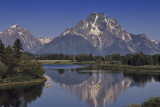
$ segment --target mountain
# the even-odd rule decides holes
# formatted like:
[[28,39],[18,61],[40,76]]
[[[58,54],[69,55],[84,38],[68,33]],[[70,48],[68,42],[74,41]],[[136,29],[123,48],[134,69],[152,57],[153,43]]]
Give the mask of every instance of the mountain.
[[55,38],[53,37],[41,37],[43,38],[39,38],[39,40],[42,44],[46,44],[50,42]]
[[100,13],[92,13],[86,18],[88,19],[79,21],[77,25],[71,28],[66,29],[63,33],[48,44],[45,45],[37,52],[41,54],[48,53],[58,53],[77,54],[88,53],[92,53],[95,55],[117,54],[125,55],[126,54],[132,53],[143,52],[146,54],[155,54],[160,52],[160,48],[159,45],[157,45],[152,41],[144,34],[134,35],[136,34],[131,34],[126,31],[121,27],[116,19],[109,18],[106,14]]
[[156,40],[151,40],[156,46],[160,47],[160,42]]
[[31,53],[34,53],[39,50],[42,46],[41,42],[36,38],[25,28],[20,27],[18,24],[16,24],[12,26],[5,31],[1,33],[0,34],[0,38],[5,45],[6,46],[11,45],[11,47],[14,43],[16,39],[20,39],[23,46],[23,48],[26,52],[27,51]]
[[45,53],[49,54],[56,53],[73,54],[77,54],[84,53],[84,54],[95,53],[97,52],[95,47],[91,44],[85,39],[81,36],[77,35],[67,35],[63,37],[60,36],[55,38],[49,43],[44,45],[44,47],[38,51],[38,53],[45,54]]

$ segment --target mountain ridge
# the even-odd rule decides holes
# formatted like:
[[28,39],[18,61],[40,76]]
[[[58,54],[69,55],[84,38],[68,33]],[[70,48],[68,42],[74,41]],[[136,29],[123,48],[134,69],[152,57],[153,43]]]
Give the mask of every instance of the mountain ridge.
[[25,51],[32,53],[34,53],[39,50],[42,46],[42,45],[38,40],[38,39],[33,36],[28,30],[28,29],[21,27],[17,24],[16,24],[12,26],[0,34],[0,38],[5,45],[6,46],[10,45],[11,46],[13,45],[16,39],[20,39],[22,44]]
[[109,54],[119,54],[123,55],[128,54],[133,54],[139,52],[143,52],[146,54],[156,54],[160,53],[160,42],[155,40],[150,40],[147,36],[146,34],[137,34],[139,35],[129,33],[123,29],[115,18],[111,18],[107,15],[103,13],[96,13],[94,12],[89,15],[85,20],[81,20],[74,26],[70,28],[68,28],[58,36],[53,38],[48,37],[40,38],[36,38],[25,28],[20,27],[18,24],[16,24],[12,26],[5,31],[4,32],[0,32],[0,39],[4,42],[5,46],[9,45],[13,45],[15,39],[19,39],[21,40],[25,50],[31,53],[42,54],[64,53],[65,54],[87,54],[91,53],[94,55],[104,55],[102,56]]
[[[74,27],[68,28],[59,36],[57,37],[62,38],[64,38],[64,36],[75,35],[83,37],[86,40],[94,47],[95,47],[97,52],[93,52],[95,53],[99,53],[95,55],[99,55],[114,54],[119,54],[123,55],[133,53],[141,52],[141,51],[147,54],[155,54],[160,52],[160,47],[154,43],[144,34],[139,34],[137,35],[129,33],[126,31],[121,27],[116,19],[109,18],[106,14],[100,13],[92,13],[85,19],[87,20],[80,20]],[[47,49],[49,50],[54,50],[53,46],[52,47],[52,49],[49,45],[45,46],[37,53],[47,53],[47,51],[45,52],[46,47],[51,49]],[[64,44],[63,48],[64,50],[67,48]],[[50,44],[50,45],[56,45],[52,42],[50,42],[54,44]],[[63,42],[67,41],[65,38]],[[92,54],[92,50],[87,50],[91,52]],[[81,48],[77,46],[76,48],[80,49],[78,48]],[[57,53],[55,50],[53,53]],[[81,54],[83,54],[83,52],[78,53]]]

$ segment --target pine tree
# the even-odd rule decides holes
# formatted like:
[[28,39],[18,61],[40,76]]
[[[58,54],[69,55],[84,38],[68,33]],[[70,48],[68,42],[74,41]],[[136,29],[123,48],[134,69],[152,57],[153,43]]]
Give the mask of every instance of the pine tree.
[[14,69],[16,64],[18,63],[14,61],[16,60],[13,58],[13,50],[11,46],[7,46],[4,51],[4,58],[3,63],[8,67],[7,71],[7,75],[8,73],[10,75],[14,73]]
[[16,71],[19,72],[21,68],[20,67],[20,62],[22,55],[22,50],[23,50],[21,42],[18,38],[14,43],[13,47],[14,51],[13,58],[14,56],[14,63]]
[[0,61],[4,62],[3,61],[4,49],[5,49],[4,45],[0,39]]
[[17,39],[14,44],[13,46],[14,52],[14,56],[16,60],[17,58],[17,62],[18,64],[20,60],[22,55],[22,50],[23,50],[21,42],[19,39]]
[[93,61],[93,56],[91,52],[89,55],[90,62],[91,61]]

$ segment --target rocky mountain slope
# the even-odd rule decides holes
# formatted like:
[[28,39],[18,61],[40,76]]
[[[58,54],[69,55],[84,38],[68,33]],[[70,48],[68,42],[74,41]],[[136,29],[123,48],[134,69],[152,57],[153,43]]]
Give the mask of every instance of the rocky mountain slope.
[[25,28],[20,27],[17,23],[16,25],[14,25],[9,28],[5,31],[1,33],[0,34],[0,38],[5,45],[6,46],[11,45],[11,47],[14,43],[16,39],[20,39],[23,46],[24,50],[30,52],[30,53],[34,53],[39,50],[42,46],[42,43],[36,38]]
[[[95,55],[117,54],[121,54],[124,55],[130,53],[145,52],[143,53],[150,54],[155,54],[160,52],[160,47],[154,42],[147,38],[148,37],[144,34],[138,34],[140,35],[131,34],[126,31],[121,27],[116,19],[109,18],[106,14],[100,13],[91,13],[87,18],[86,20],[82,20],[75,26],[71,28],[65,30],[63,33],[48,44],[44,45],[45,46],[36,53],[38,53],[42,54],[47,53],[62,53],[73,54],[92,53]],[[74,39],[77,38],[79,39]]]

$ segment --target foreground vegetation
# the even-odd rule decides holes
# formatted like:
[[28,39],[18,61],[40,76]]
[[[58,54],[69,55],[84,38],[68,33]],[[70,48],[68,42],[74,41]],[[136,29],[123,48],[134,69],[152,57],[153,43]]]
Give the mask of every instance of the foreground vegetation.
[[44,78],[43,76],[44,70],[42,67],[42,64],[38,62],[37,61],[32,59],[32,57],[30,57],[28,53],[24,52],[23,53],[22,45],[19,39],[17,39],[14,44],[12,48],[11,46],[4,47],[4,45],[0,39],[0,87],[7,86],[27,84],[39,83],[46,80]]
[[157,98],[150,98],[146,101],[141,104],[133,104],[129,106],[125,106],[128,107],[160,107],[160,97],[155,97]]

